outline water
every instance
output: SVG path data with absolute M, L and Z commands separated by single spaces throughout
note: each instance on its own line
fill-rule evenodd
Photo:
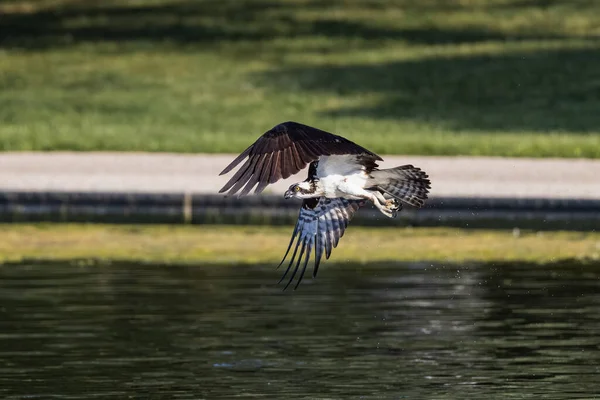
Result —
M 600 265 L 478 265 L 466 266 L 415 264 L 361 266 L 323 266 L 317 281 L 306 280 L 298 291 L 281 292 L 274 284 L 279 275 L 271 266 L 191 267 L 121 265 L 99 266 L 50 265 L 4 266 L 0 268 L 0 399 L 82 399 L 113 398 L 168 399 L 291 398 L 320 399 L 389 399 L 540 398 L 551 399 L 600 398 Z

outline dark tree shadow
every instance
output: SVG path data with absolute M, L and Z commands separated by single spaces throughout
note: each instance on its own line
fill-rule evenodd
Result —
M 449 30 L 434 28 L 385 27 L 362 21 L 357 21 L 321 18 L 313 19 L 298 19 L 298 11 L 334 9 L 342 9 L 348 3 L 343 0 L 325 0 L 302 2 L 267 0 L 213 0 L 183 1 L 145 4 L 124 2 L 93 2 L 77 0 L 52 3 L 48 6 L 31 9 L 13 7 L 11 12 L 5 12 L 0 21 L 0 47 L 9 48 L 38 49 L 82 43 L 136 41 L 166 42 L 178 45 L 205 45 L 226 41 L 256 41 L 284 37 L 331 37 L 360 38 L 368 40 L 397 40 L 423 44 L 469 43 L 494 40 L 503 41 L 558 38 L 553 34 L 540 34 L 504 33 L 466 27 Z M 364 10 L 396 7 L 413 12 L 421 12 L 450 10 L 465 7 L 457 3 L 442 1 L 417 2 L 405 0 L 397 0 L 390 4 L 379 1 L 365 1 L 354 6 Z M 3 0 L 0 5 L 15 4 L 20 2 Z
M 517 10 L 527 8 L 535 8 L 542 9 L 559 6 L 579 9 L 597 6 L 597 2 L 594 0 L 514 0 L 510 2 L 503 2 L 490 6 L 494 9 L 515 9 Z
M 583 49 L 559 49 L 498 55 L 479 55 L 440 57 L 375 64 L 331 65 L 297 67 L 274 70 L 256 78 L 263 84 L 318 94 L 323 93 L 349 97 L 377 93 L 382 99 L 377 104 L 323 111 L 327 116 L 336 117 L 359 116 L 378 119 L 415 120 L 438 124 L 457 130 L 515 131 L 530 130 L 536 131 L 597 132 L 600 128 L 600 50 L 594 47 Z
M 272 85 L 279 89 L 305 91 L 312 94 L 333 93 L 345 96 L 380 95 L 380 103 L 326 111 L 327 115 L 335 117 L 362 116 L 373 118 L 432 122 L 451 129 L 514 131 L 525 130 L 583 132 L 597 132 L 600 121 L 600 61 L 596 39 L 588 37 L 589 46 L 585 49 L 553 50 L 494 55 L 434 56 L 425 59 L 389 62 L 378 64 L 356 64 L 337 66 L 297 66 L 274 70 L 257 78 L 263 85 Z M 0 0 L 0 12 L 10 4 L 12 11 L 0 15 L 0 48 L 45 49 L 75 44 L 136 42 L 165 43 L 181 46 L 218 46 L 225 41 L 250 42 L 247 50 L 236 50 L 235 55 L 255 57 L 261 41 L 280 38 L 322 38 L 363 39 L 361 46 L 375 46 L 388 40 L 425 45 L 461 44 L 546 39 L 558 41 L 568 38 L 551 32 L 509 33 L 467 25 L 455 28 L 392 26 L 365 19 L 335 19 L 328 17 L 303 18 L 299 15 L 306 11 L 344 10 L 349 4 L 359 10 L 384 12 L 395 7 L 410 13 L 442 12 L 468 8 L 468 2 L 445 0 L 414 1 L 408 0 L 381 1 L 319 0 L 296 1 L 268 0 L 192 0 L 153 2 L 106 1 L 96 2 L 79 0 L 43 2 L 44 6 L 19 8 L 20 1 Z M 508 2 L 490 0 L 489 4 L 478 3 L 486 12 L 503 14 L 502 8 L 509 8 L 512 14 L 548 7 L 576 7 L 593 12 L 597 7 L 592 0 L 516 0 Z M 347 51 L 343 41 L 320 46 L 317 41 L 307 40 L 294 50 L 286 47 L 286 43 L 267 46 L 279 60 L 280 53 L 313 49 L 325 51 Z

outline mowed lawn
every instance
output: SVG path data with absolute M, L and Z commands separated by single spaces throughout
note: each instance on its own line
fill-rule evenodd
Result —
M 42 0 L 0 1 L 0 150 L 96 150 L 198 152 L 235 152 L 243 150 L 251 141 L 278 122 L 294 120 L 339 133 L 379 153 L 457 155 L 600 157 L 600 1 L 582 0 L 149 0 L 93 1 Z
M 292 227 L 205 225 L 194 226 L 174 225 L 37 224 L 0 224 L 0 264 L 32 261 L 48 261 L 116 262 L 121 261 L 160 263 L 199 263 L 222 264 L 249 263 L 273 263 L 275 267 L 284 255 L 292 233 Z M 505 230 L 467 230 L 447 228 L 371 228 L 354 226 L 348 229 L 329 259 L 327 264 L 381 262 L 385 261 L 490 262 L 524 261 L 540 263 L 548 263 L 571 259 L 598 263 L 600 259 L 600 232 L 524 232 L 517 235 Z

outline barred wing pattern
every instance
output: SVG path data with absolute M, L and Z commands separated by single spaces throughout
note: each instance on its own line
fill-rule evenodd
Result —
M 419 168 L 412 165 L 403 165 L 395 168 L 371 171 L 372 177 L 376 183 L 375 188 L 395 198 L 413 206 L 419 208 L 423 206 L 428 196 L 431 183 L 427 174 Z
M 246 161 L 218 193 L 228 192 L 230 196 L 241 190 L 239 196 L 247 195 L 256 185 L 255 194 L 261 193 L 267 185 L 288 177 L 299 172 L 309 163 L 316 160 L 321 156 L 348 154 L 367 155 L 376 160 L 382 160 L 379 156 L 344 138 L 316 128 L 290 121 L 278 125 L 265 133 L 228 165 L 219 175 L 225 174 L 231 171 L 247 157 Z
M 328 260 L 333 248 L 337 247 L 339 240 L 343 235 L 350 220 L 358 209 L 364 204 L 364 200 L 350 200 L 342 198 L 328 198 L 323 197 L 304 200 L 302 207 L 287 250 L 278 268 L 284 263 L 295 241 L 295 247 L 287 269 L 279 282 L 281 283 L 290 271 L 296 259 L 296 263 L 285 289 L 290 285 L 297 273 L 303 256 L 304 261 L 295 289 L 300 284 L 306 270 L 313 247 L 315 251 L 313 277 L 316 276 L 323 252 Z M 301 253 L 296 257 L 299 247 Z

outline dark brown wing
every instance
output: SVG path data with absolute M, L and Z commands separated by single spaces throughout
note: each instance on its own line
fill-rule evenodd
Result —
M 286 122 L 276 126 L 262 135 L 258 140 L 244 151 L 219 174 L 223 175 L 231 171 L 247 157 L 246 161 L 219 192 L 221 193 L 229 191 L 229 195 L 234 194 L 241 189 L 240 196 L 246 195 L 258 184 L 255 190 L 256 194 L 261 193 L 267 185 L 286 178 L 300 171 L 309 163 L 316 160 L 321 156 L 348 154 L 363 154 L 381 160 L 379 156 L 352 142 L 340 136 L 315 128 L 295 122 Z

